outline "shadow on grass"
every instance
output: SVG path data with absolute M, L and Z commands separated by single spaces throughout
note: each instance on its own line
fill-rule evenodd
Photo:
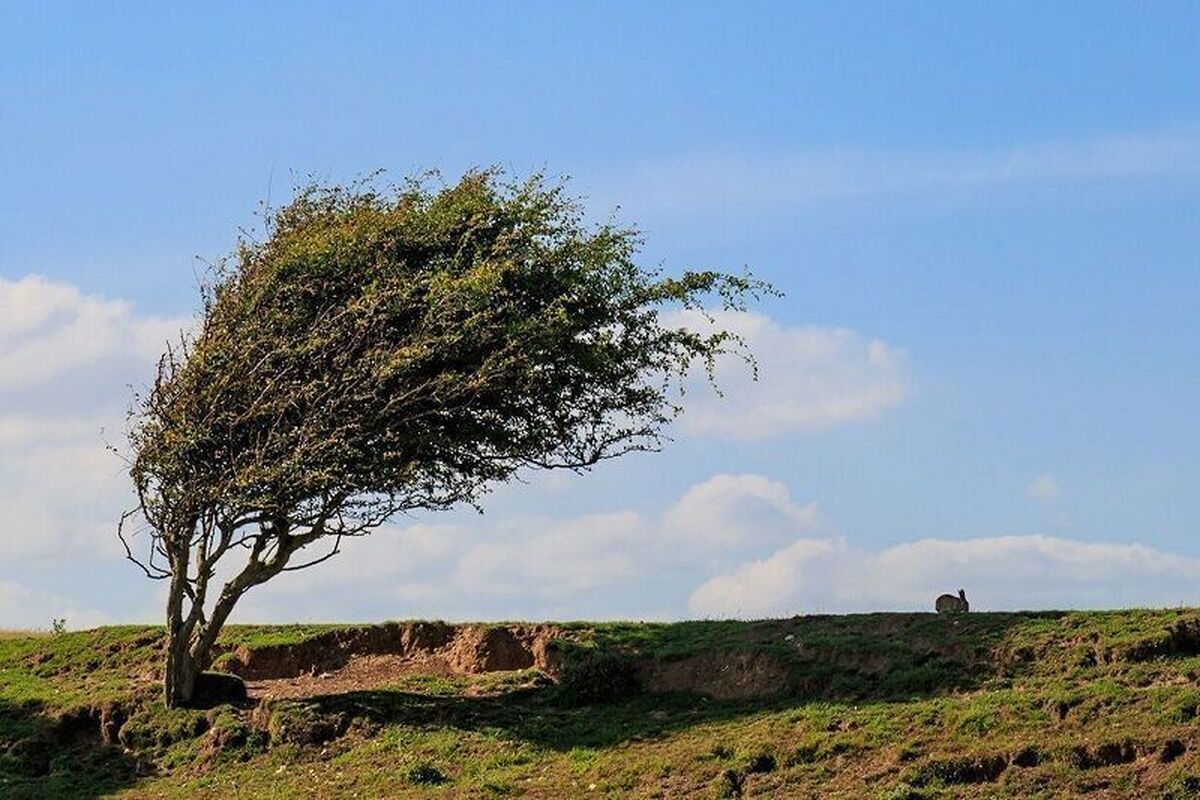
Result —
M 35 702 L 15 703 L 0 698 L 0 798 L 7 800 L 82 800 L 102 797 L 132 784 L 137 778 L 136 763 L 119 748 L 103 743 L 92 720 L 65 718 L 56 719 L 46 715 L 42 705 Z
M 465 731 L 495 734 L 559 750 L 577 748 L 603 748 L 634 740 L 651 739 L 698 725 L 735 719 L 760 711 L 777 710 L 798 705 L 794 699 L 779 698 L 749 701 L 716 701 L 690 694 L 677 693 L 656 695 L 640 694 L 627 699 L 588 706 L 573 707 L 561 704 L 553 687 L 481 697 L 461 696 L 436 696 L 389 690 L 361 691 L 309 699 L 320 714 L 340 714 L 378 724 L 422 728 L 432 730 L 450 728 Z
M 850 615 L 765 621 L 761 623 L 692 622 L 661 625 L 596 625 L 595 646 L 647 659 L 651 653 L 662 663 L 681 662 L 686 684 L 703 685 L 706 676 L 695 674 L 707 670 L 715 682 L 740 663 L 736 653 L 770 653 L 783 671 L 776 695 L 734 700 L 713 700 L 690 691 L 634 694 L 615 702 L 576 707 L 563 703 L 556 687 L 548 686 L 483 696 L 419 693 L 401 690 L 370 690 L 309 698 L 318 713 L 367 720 L 376 724 L 491 732 L 564 751 L 576 747 L 602 748 L 637 739 L 653 738 L 707 723 L 728 721 L 757 713 L 800 708 L 817 702 L 866 704 L 912 700 L 968 691 L 1011 678 L 1023 665 L 995 660 L 993 649 L 1006 642 L 1014 627 L 1055 622 L 1059 612 L 973 615 L 951 619 L 927 614 Z M 687 661 L 698 654 L 711 659 L 703 664 Z

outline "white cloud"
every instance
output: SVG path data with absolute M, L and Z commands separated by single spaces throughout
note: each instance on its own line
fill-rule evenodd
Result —
M 108 442 L 120 444 L 129 387 L 146 381 L 167 341 L 177 336 L 187 320 L 138 316 L 127 303 L 83 293 L 79 289 L 34 275 L 15 280 L 0 279 L 0 509 L 5 524 L 0 528 L 0 571 L 24 563 L 18 559 L 71 562 L 83 554 L 117 556 L 121 553 L 115 537 L 115 520 L 129 499 L 130 486 L 121 460 L 105 449 Z
M 627 205 L 639 216 L 693 218 L 707 214 L 750 214 L 783 206 L 869 196 L 910 194 L 956 188 L 984 188 L 1024 182 L 1127 178 L 1196 173 L 1200 168 L 1200 128 L 1188 127 L 1171 130 L 1070 141 L 1048 141 L 1005 149 L 983 150 L 893 152 L 849 149 L 769 154 L 700 153 L 646 162 L 606 179 L 598 193 L 603 197 L 634 199 Z
M 344 554 L 312 570 L 292 574 L 253 593 L 240 619 L 344 618 L 352 608 L 389 616 L 395 609 L 487 617 L 507 612 L 602 616 L 634 609 L 654 609 L 660 617 L 693 613 L 713 616 L 928 607 L 936 593 L 965 588 L 977 608 L 1149 605 L 1200 601 L 1200 561 L 1138 544 L 1107 544 L 1044 536 L 1019 536 L 964 540 L 926 539 L 869 552 L 828 534 L 815 505 L 794 502 L 786 486 L 762 476 L 729 474 L 698 483 L 659 510 L 619 508 L 613 512 L 563 517 L 527 515 L 499 520 L 459 513 L 438 524 L 392 525 L 363 541 L 349 541 Z M 82 580 L 70 598 L 27 587 L 25 574 L 55 564 L 121 565 L 112 526 L 129 493 L 122 463 L 105 450 L 101 429 L 118 440 L 129 384 L 147 380 L 162 344 L 187 321 L 141 318 L 126 305 L 36 278 L 0 282 L 0 516 L 0 625 L 46 625 L 51 616 L 65 616 L 75 626 L 105 621 L 96 605 L 108 607 Z M 727 398 L 700 391 L 689 393 L 683 424 L 688 432 L 742 440 L 809 431 L 876 418 L 908 393 L 906 357 L 892 345 L 845 329 L 789 328 L 758 314 L 721 314 L 717 322 L 743 335 L 759 358 L 763 380 L 755 385 L 736 363 L 725 364 L 717 376 Z M 1033 499 L 1052 505 L 1063 491 L 1054 475 L 1044 472 L 1026 488 Z M 565 487 L 543 482 L 525 489 L 549 496 Z M 130 568 L 131 584 L 144 586 Z
M 712 578 L 695 590 L 688 601 L 690 610 L 703 617 L 746 617 L 751 618 L 798 613 L 799 609 L 795 604 L 804 593 L 807 565 L 831 555 L 844 546 L 840 541 L 829 539 L 800 539 L 766 559 L 752 561 L 742 565 L 733 573 Z
M 929 610 L 937 593 L 964 588 L 975 609 L 1072 608 L 1172 605 L 1200 600 L 1200 559 L 1171 554 L 1142 544 L 1098 543 L 1038 535 L 979 538 L 963 540 L 925 539 L 876 551 L 855 550 L 843 539 L 800 539 L 766 558 L 746 563 L 730 572 L 704 582 L 692 594 L 688 605 L 693 613 L 709 617 L 785 615 L 810 611 Z
M 748 365 L 729 357 L 720 362 L 715 376 L 721 396 L 702 384 L 705 379 L 698 374 L 684 403 L 686 409 L 680 423 L 685 432 L 727 439 L 757 439 L 797 433 L 811 433 L 846 424 L 874 421 L 909 395 L 907 357 L 903 351 L 887 343 L 849 329 L 810 326 L 788 327 L 756 312 L 713 312 L 716 327 L 741 335 L 758 364 L 758 381 Z M 700 311 L 688 311 L 667 316 L 666 324 L 686 326 L 698 330 L 708 330 L 712 325 Z
M 752 543 L 761 544 L 757 539 L 782 530 L 789 533 L 813 529 L 818 523 L 818 513 L 815 503 L 797 507 L 784 484 L 756 475 L 718 475 L 690 488 L 664 515 L 663 528 L 679 538 L 685 539 L 693 546 L 714 547 Z
M 682 601 L 697 575 L 711 574 L 720 564 L 816 530 L 820 520 L 815 506 L 795 504 L 784 485 L 757 475 L 719 475 L 691 487 L 659 514 L 646 514 L 630 509 L 568 517 L 526 516 L 495 521 L 472 514 L 472 524 L 419 525 L 380 531 L 364 540 L 347 542 L 344 553 L 312 570 L 291 574 L 253 592 L 238 618 L 272 618 L 285 603 L 290 609 L 307 597 L 322 602 L 345 586 L 365 602 L 381 609 L 412 604 L 444 614 L 460 608 L 476 618 L 496 600 L 520 604 L 524 614 L 610 615 L 615 610 L 604 598 L 616 601 L 638 590 L 656 609 L 670 604 L 682 611 Z M 595 601 L 598 592 L 600 606 L 581 604 Z
M 83 629 L 111 623 L 111 618 L 102 611 L 80 606 L 73 600 L 54 594 L 32 589 L 10 581 L 0 580 L 0 628 L 33 629 L 49 629 L 53 620 L 64 619 L 69 629 Z
M 14 282 L 0 277 L 0 393 L 37 385 L 83 367 L 91 367 L 104 360 L 143 360 L 156 358 L 168 340 L 177 335 L 181 327 L 180 320 L 137 317 L 127 303 L 84 294 L 75 287 L 52 282 L 32 274 Z

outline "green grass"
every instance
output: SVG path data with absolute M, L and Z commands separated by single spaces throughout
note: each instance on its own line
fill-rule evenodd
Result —
M 736 653 L 762 653 L 785 667 L 787 691 L 783 696 L 721 701 L 690 694 L 634 694 L 591 706 L 564 702 L 556 687 L 527 672 L 463 676 L 404 676 L 386 689 L 237 709 L 168 712 L 158 704 L 154 676 L 162 632 L 150 627 L 116 627 L 56 635 L 0 636 L 0 798 L 443 797 L 844 797 L 849 798 L 1020 797 L 1200 797 L 1200 613 L 1190 610 L 1079 613 L 973 614 L 954 619 L 915 614 L 820 616 L 746 623 L 728 622 L 565 624 L 561 647 L 569 658 L 583 650 L 617 651 L 645 663 L 665 664 L 702 656 L 719 665 Z M 224 644 L 254 648 L 294 644 L 343 625 L 231 627 Z M 103 744 L 96 732 L 100 708 L 119 709 L 119 746 Z

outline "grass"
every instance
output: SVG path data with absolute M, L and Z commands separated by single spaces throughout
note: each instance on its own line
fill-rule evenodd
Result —
M 784 695 L 720 701 L 689 693 L 633 693 L 590 706 L 564 702 L 557 688 L 526 673 L 406 677 L 383 689 L 240 709 L 169 712 L 158 705 L 154 674 L 162 633 L 154 627 L 116 627 L 64 634 L 0 636 L 0 798 L 440 797 L 816 797 L 881 798 L 1191 797 L 1200 795 L 1200 613 L 1190 610 L 1079 613 L 975 614 L 953 619 L 916 614 L 819 616 L 745 623 L 729 622 L 565 624 L 560 646 L 569 657 L 587 651 L 615 652 L 643 663 L 668 664 L 707 657 L 718 671 L 738 653 L 762 653 L 785 668 Z M 231 627 L 226 646 L 265 647 L 298 643 L 338 626 Z M 109 714 L 114 745 L 100 740 L 101 712 Z

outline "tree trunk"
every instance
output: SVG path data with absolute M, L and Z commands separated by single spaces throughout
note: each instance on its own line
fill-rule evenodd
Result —
M 294 551 L 318 538 L 320 534 L 314 532 L 305 537 L 288 538 L 267 562 L 258 560 L 265 542 L 261 537 L 253 547 L 249 562 L 238 575 L 225 584 L 209 619 L 205 620 L 203 608 L 210 572 L 207 568 L 204 549 L 200 549 L 198 573 L 190 597 L 192 605 L 186 618 L 183 613 L 184 596 L 188 587 L 188 564 L 190 554 L 186 548 L 174 554 L 172 561 L 172 576 L 167 605 L 167 626 L 168 638 L 164 674 L 164 700 L 168 707 L 186 706 L 193 700 L 198 676 L 212 665 L 212 654 L 218 635 L 236 603 L 248 589 L 267 580 L 282 571 Z
M 197 676 L 200 671 L 199 666 L 191 653 L 187 636 L 182 635 L 182 631 L 176 628 L 169 628 L 167 650 L 164 673 L 164 699 L 167 707 L 178 707 L 187 705 L 193 696 Z

